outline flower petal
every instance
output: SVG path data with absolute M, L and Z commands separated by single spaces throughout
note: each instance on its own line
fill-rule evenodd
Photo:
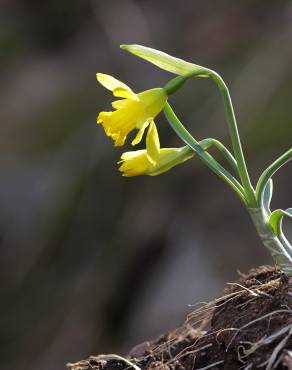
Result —
M 118 125 L 118 122 L 119 118 L 117 115 L 117 111 L 113 112 L 100 112 L 97 118 L 97 123 L 102 125 L 107 136 L 111 137 L 114 141 L 114 145 L 117 146 L 123 146 L 125 142 L 128 132 L 129 131 L 125 130 L 123 126 Z
M 113 95 L 118 97 L 139 101 L 139 97 L 132 91 L 132 89 L 122 82 L 109 75 L 100 73 L 96 73 L 96 77 L 99 83 L 101 83 L 104 87 L 113 92 Z
M 120 109 L 124 108 L 129 104 L 129 100 L 127 99 L 122 99 L 114 101 L 111 104 L 113 108 L 117 110 Z
M 120 167 L 119 166 L 119 171 L 123 172 L 123 176 L 128 177 L 136 176 L 145 174 L 148 169 L 149 163 L 147 155 L 145 148 L 144 150 L 140 150 L 127 152 L 123 153 L 121 157 L 121 161 L 117 163 L 122 163 Z
M 146 120 L 141 126 L 139 129 L 139 130 L 136 136 L 132 142 L 131 144 L 133 145 L 133 146 L 138 144 L 142 140 L 145 129 L 149 126 L 150 122 L 149 120 Z
M 154 165 L 155 165 L 159 157 L 160 149 L 160 145 L 159 138 L 156 126 L 153 120 L 151 120 L 150 126 L 147 133 L 146 142 L 146 146 L 148 158 L 150 162 Z
M 97 118 L 97 124 L 102 124 L 106 118 L 107 120 L 112 114 L 112 112 L 100 112 Z

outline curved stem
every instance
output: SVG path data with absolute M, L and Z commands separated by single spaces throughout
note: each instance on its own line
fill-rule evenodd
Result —
M 207 138 L 202 140 L 198 143 L 206 150 L 208 149 L 212 146 L 215 146 L 222 155 L 233 169 L 238 176 L 239 174 L 237 164 L 237 163 L 233 156 L 230 152 L 219 140 L 212 138 Z
M 285 164 L 292 159 L 292 148 L 291 148 L 276 160 L 263 172 L 258 181 L 256 189 L 256 196 L 258 201 L 261 197 L 261 195 L 266 184 L 271 177 Z
M 174 130 L 183 141 L 192 148 L 205 164 L 229 185 L 239 197 L 244 204 L 247 204 L 243 193 L 243 189 L 240 183 L 222 166 L 208 153 L 201 147 L 199 142 L 193 138 L 193 136 L 187 131 L 174 112 L 167 102 L 164 111 L 165 115 L 169 123 Z
M 243 185 L 246 197 L 247 203 L 249 207 L 256 207 L 257 203 L 254 190 L 251 183 L 247 169 L 243 152 L 238 130 L 235 116 L 233 108 L 232 101 L 230 96 L 229 91 L 223 79 L 215 72 L 210 69 L 209 75 L 216 83 L 218 86 L 222 96 L 228 127 L 232 143 L 235 158 L 237 163 L 239 175 Z

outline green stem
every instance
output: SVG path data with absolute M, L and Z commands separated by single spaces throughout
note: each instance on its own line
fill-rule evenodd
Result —
M 263 172 L 258 181 L 256 189 L 256 197 L 258 201 L 261 197 L 261 195 L 266 184 L 271 177 L 285 164 L 292 159 L 292 148 L 291 148 L 280 157 L 276 160 Z
M 164 111 L 165 115 L 167 119 L 171 126 L 181 139 L 188 145 L 192 148 L 205 164 L 231 187 L 239 197 L 244 204 L 246 204 L 245 198 L 243 192 L 243 188 L 239 182 L 222 166 L 208 153 L 201 147 L 199 142 L 193 138 L 193 136 L 187 131 L 174 112 L 167 102 Z
M 198 143 L 206 150 L 208 149 L 212 146 L 215 146 L 216 148 L 222 155 L 233 169 L 238 176 L 239 176 L 237 163 L 233 156 L 230 152 L 219 140 L 212 138 L 207 138 L 202 140 Z
M 250 208 L 249 211 L 258 233 L 264 245 L 268 249 L 275 261 L 287 275 L 292 275 L 292 248 L 291 246 L 283 234 L 281 233 L 280 237 L 276 236 L 269 222 L 269 218 L 266 212 L 261 208 Z
M 209 75 L 216 83 L 218 86 L 222 96 L 228 127 L 232 143 L 235 158 L 237 163 L 238 171 L 244 190 L 248 207 L 257 207 L 257 203 L 254 190 L 251 183 L 247 169 L 240 139 L 235 116 L 233 108 L 232 101 L 230 96 L 229 91 L 223 79 L 215 72 L 210 70 Z

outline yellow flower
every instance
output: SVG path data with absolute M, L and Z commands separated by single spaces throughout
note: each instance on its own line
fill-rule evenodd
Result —
M 97 119 L 97 123 L 102 124 L 106 134 L 114 140 L 116 146 L 120 146 L 124 145 L 127 136 L 133 129 L 138 129 L 138 133 L 132 142 L 132 146 L 138 144 L 142 139 L 144 131 L 150 123 L 160 112 L 163 108 L 167 100 L 167 94 L 163 88 L 157 88 L 145 91 L 138 94 L 134 93 L 128 86 L 111 76 L 105 74 L 97 73 L 97 80 L 106 88 L 112 91 L 114 96 L 124 98 L 111 103 L 115 111 L 105 112 L 100 112 Z
M 188 146 L 180 148 L 166 148 L 160 149 L 159 139 L 156 127 L 154 121 L 152 121 L 149 127 L 146 140 L 146 149 L 134 151 L 126 152 L 122 154 L 120 164 L 119 171 L 123 172 L 123 176 L 130 177 L 141 175 L 145 175 L 156 176 L 169 170 L 173 167 L 193 157 L 194 153 Z

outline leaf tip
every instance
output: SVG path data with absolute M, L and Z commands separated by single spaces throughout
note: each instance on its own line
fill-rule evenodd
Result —
M 128 50 L 130 45 L 125 44 L 121 44 L 120 47 L 120 49 L 124 50 Z

